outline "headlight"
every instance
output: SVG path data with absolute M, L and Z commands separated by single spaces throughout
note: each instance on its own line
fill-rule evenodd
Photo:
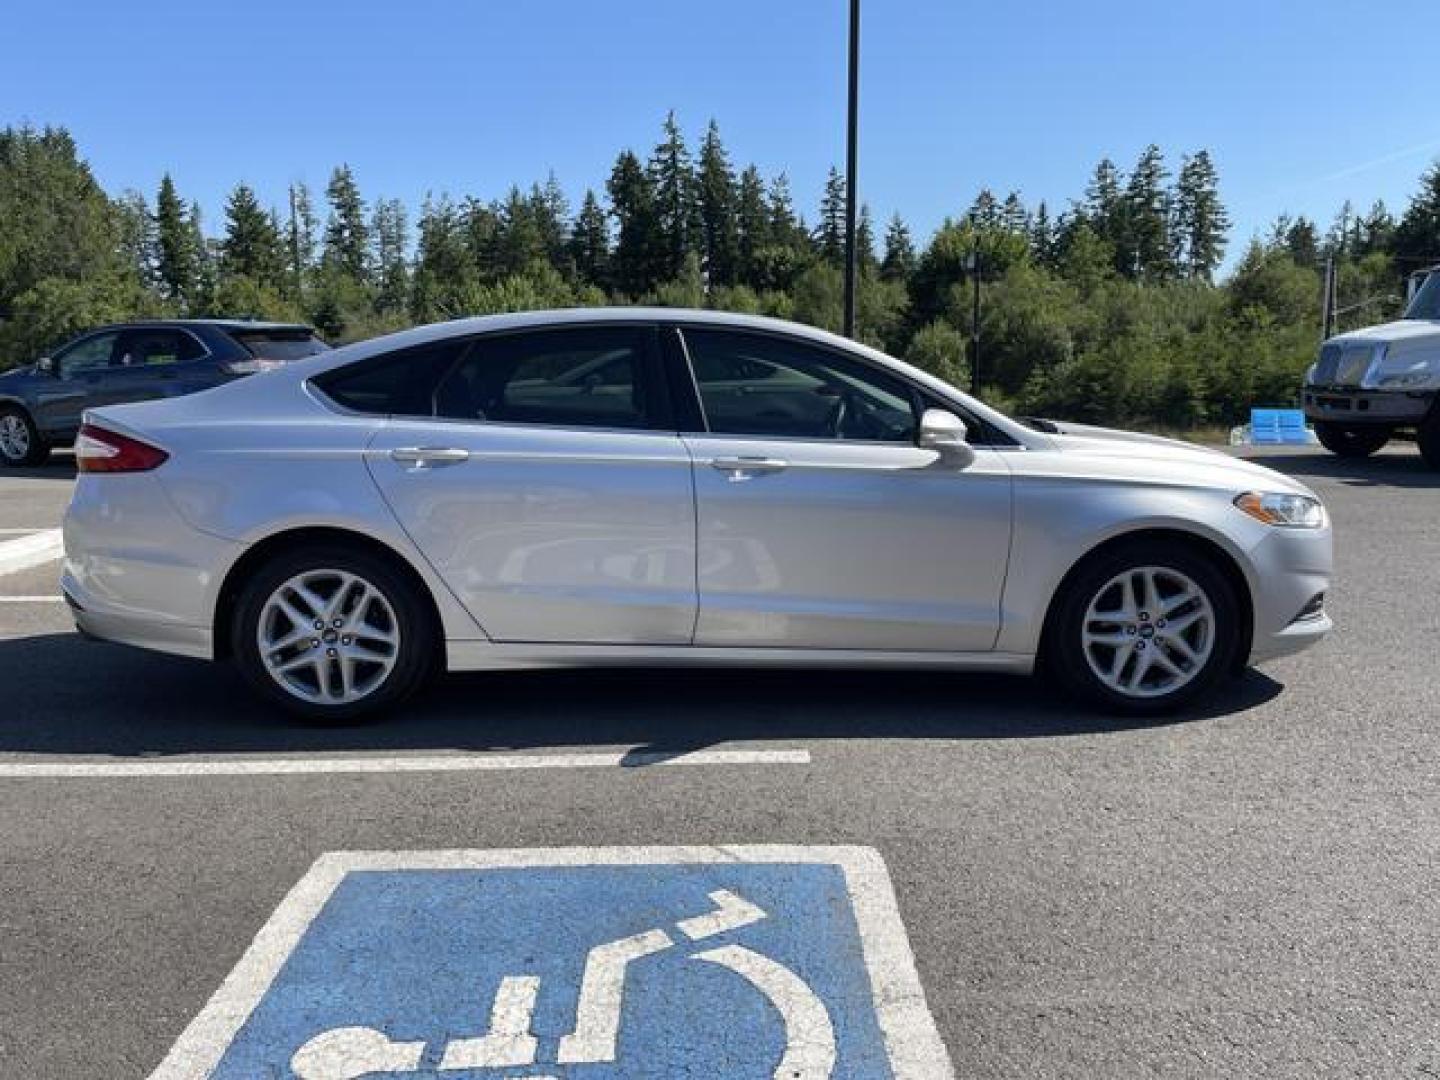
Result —
M 1316 499 L 1304 495 L 1284 493 L 1247 492 L 1234 499 L 1235 506 L 1250 516 L 1268 525 L 1296 528 L 1320 528 L 1326 524 L 1326 515 L 1323 505 Z
M 1385 376 L 1378 381 L 1378 389 L 1401 389 L 1422 386 L 1437 381 L 1437 375 L 1427 370 L 1421 370 Z

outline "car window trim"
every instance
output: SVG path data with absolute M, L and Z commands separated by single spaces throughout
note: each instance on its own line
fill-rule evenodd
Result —
M 369 357 L 319 373 L 304 381 L 326 406 L 346 416 L 397 421 L 419 421 L 476 426 L 483 425 L 523 429 L 660 435 L 677 438 L 679 434 L 661 353 L 660 327 L 653 319 L 598 320 L 551 326 L 506 328 L 414 346 Z M 655 408 L 658 413 L 646 427 L 623 427 L 472 419 L 437 416 L 435 397 L 440 387 L 483 341 L 523 335 L 548 335 L 575 331 L 613 328 L 645 331 L 641 362 L 642 377 L 648 378 L 656 391 Z M 363 412 L 344 405 L 329 395 L 319 380 L 378 367 L 402 354 L 459 343 L 459 352 L 436 379 L 430 389 L 431 412 L 427 414 Z
M 713 330 L 745 336 L 766 337 L 816 349 L 856 363 L 866 370 L 877 371 L 903 385 L 910 393 L 912 410 L 917 430 L 925 407 L 943 408 L 960 416 L 971 432 L 985 434 L 986 441 L 971 443 L 978 449 L 1010 449 L 1011 441 L 996 442 L 994 437 L 1008 438 L 959 404 L 938 398 L 934 392 L 914 382 L 901 373 L 878 364 L 867 357 L 798 335 L 763 328 L 741 327 L 695 322 L 676 321 L 665 325 L 676 332 L 687 371 L 689 388 L 704 425 L 704 429 L 688 430 L 681 428 L 681 434 L 716 435 L 736 439 L 769 440 L 838 445 L 916 446 L 915 440 L 885 440 L 732 434 L 714 431 L 704 410 L 694 363 L 685 334 L 686 329 L 706 331 Z

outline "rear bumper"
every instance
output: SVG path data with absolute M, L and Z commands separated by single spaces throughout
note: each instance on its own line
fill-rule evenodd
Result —
M 1357 425 L 1411 425 L 1419 423 L 1428 413 L 1437 395 L 1433 392 L 1410 393 L 1391 391 L 1375 391 L 1355 389 L 1328 389 L 1306 386 L 1302 398 L 1305 415 L 1311 421 L 1328 421 Z
M 214 658 L 212 584 L 217 567 L 229 565 L 238 545 L 195 531 L 179 517 L 153 474 L 79 478 L 64 523 L 65 559 L 61 585 L 80 631 L 96 638 L 188 657 Z

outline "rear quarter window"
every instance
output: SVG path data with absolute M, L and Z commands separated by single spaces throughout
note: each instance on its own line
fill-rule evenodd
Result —
M 467 342 L 446 342 L 428 346 L 424 346 L 362 360 L 316 377 L 311 382 L 340 407 L 356 412 L 376 415 L 433 416 L 435 389 L 440 379 L 451 369 L 467 347 Z
M 281 362 L 289 362 L 327 351 L 331 348 L 312 333 L 305 331 L 288 332 L 284 331 L 242 332 L 232 333 L 232 337 L 257 359 Z

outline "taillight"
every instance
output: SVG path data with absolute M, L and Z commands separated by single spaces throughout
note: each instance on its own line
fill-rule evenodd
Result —
M 82 473 L 133 473 L 153 470 L 166 461 L 169 456 L 165 451 L 141 441 L 92 424 L 83 424 L 75 443 L 75 454 L 78 471 Z

